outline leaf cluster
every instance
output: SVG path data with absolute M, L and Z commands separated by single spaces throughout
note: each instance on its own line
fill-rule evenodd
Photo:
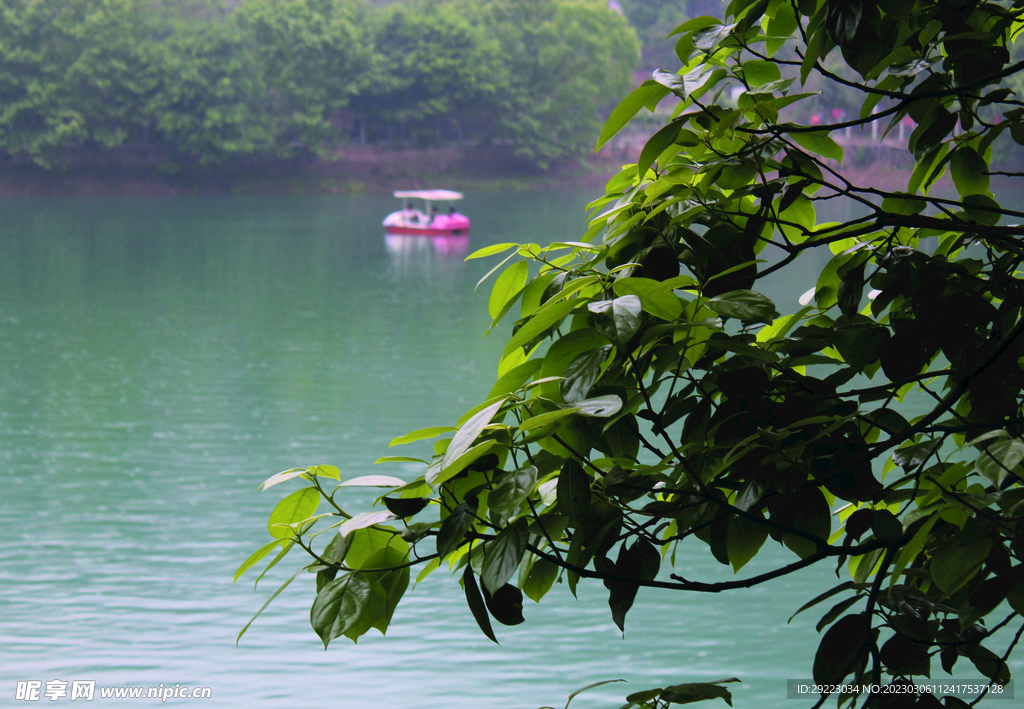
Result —
M 677 28 L 678 73 L 657 72 L 616 107 L 598 141 L 606 142 L 641 110 L 653 110 L 666 96 L 680 99 L 671 119 L 648 142 L 637 164 L 626 166 L 592 205 L 592 225 L 577 243 L 501 244 L 475 252 L 470 259 L 504 253 L 487 307 L 495 322 L 514 317 L 497 376 L 484 402 L 464 416 L 452 434 L 436 443 L 419 479 L 394 484 L 383 500 L 402 523 L 381 528 L 410 542 L 411 563 L 425 563 L 421 576 L 445 565 L 460 574 L 472 615 L 491 640 L 491 622 L 522 623 L 523 596 L 539 602 L 560 580 L 573 594 L 582 579 L 601 580 L 619 629 L 643 587 L 672 588 L 680 593 L 719 593 L 761 585 L 817 563 L 850 576 L 796 612 L 832 601 L 816 627 L 822 634 L 812 675 L 818 685 L 906 683 L 966 661 L 991 682 L 1003 686 L 1011 677 L 1006 662 L 1024 631 L 1024 215 L 1003 207 L 991 189 L 992 146 L 1001 135 L 1024 137 L 1024 111 L 1000 85 L 1018 70 L 1007 49 L 1024 16 L 1023 4 L 733 0 L 724 22 L 708 16 L 687 21 Z M 798 86 L 812 75 L 849 84 L 864 97 L 857 128 L 878 121 L 889 129 L 908 114 L 918 123 L 907 149 L 914 156 L 906 190 L 891 193 L 856 181 L 840 172 L 843 151 L 828 133 L 847 125 L 805 126 L 779 118 L 785 108 L 810 96 Z M 737 574 L 772 540 L 792 553 L 789 564 L 725 580 L 686 578 L 669 570 L 678 554 L 704 552 Z M 761 279 L 780 270 L 797 278 L 806 253 L 824 254 L 813 286 L 794 313 L 757 290 Z M 821 223 L 815 215 L 818 202 L 849 199 L 861 208 L 846 222 Z M 660 706 L 683 690 L 652 690 L 634 695 L 632 706 Z M 823 63 L 835 52 L 858 78 L 837 77 Z M 426 428 L 394 443 L 446 436 L 452 429 Z M 702 686 L 686 701 L 723 697 L 725 689 Z M 931 193 L 947 170 L 957 196 Z M 797 44 L 798 61 L 776 57 L 785 39 Z

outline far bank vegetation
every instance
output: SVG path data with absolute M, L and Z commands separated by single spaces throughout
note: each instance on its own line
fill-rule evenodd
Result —
M 325 158 L 340 147 L 359 144 L 384 148 L 433 147 L 450 144 L 504 146 L 509 155 L 541 167 L 591 150 L 601 121 L 617 98 L 630 89 L 641 45 L 622 11 L 601 0 L 468 0 L 374 3 L 351 0 L 244 0 L 226 3 L 201 0 L 6 0 L 0 4 L 0 166 L 58 168 L 73 162 L 113 163 L 127 155 L 171 171 L 216 167 L 241 161 Z M 622 4 L 644 8 L 650 4 L 637 0 Z M 654 27 L 659 17 L 650 16 L 645 27 Z

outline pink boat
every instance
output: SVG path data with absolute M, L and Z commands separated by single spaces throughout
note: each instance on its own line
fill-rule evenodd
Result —
M 387 234 L 421 235 L 428 236 L 468 236 L 471 221 L 464 215 L 457 212 L 453 206 L 445 213 L 439 213 L 436 206 L 432 206 L 432 202 L 451 202 L 464 198 L 461 193 L 447 190 L 394 191 L 394 196 L 403 200 L 403 209 L 388 215 L 383 222 Z M 424 211 L 409 206 L 409 199 L 424 199 Z

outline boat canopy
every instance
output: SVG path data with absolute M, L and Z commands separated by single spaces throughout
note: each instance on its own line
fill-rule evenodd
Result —
M 462 199 L 464 194 L 458 192 L 447 190 L 436 189 L 433 190 L 394 191 L 393 195 L 397 198 L 414 198 L 435 201 L 448 201 Z

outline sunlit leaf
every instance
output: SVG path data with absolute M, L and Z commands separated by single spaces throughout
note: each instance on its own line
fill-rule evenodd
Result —
M 233 583 L 251 568 L 276 548 L 283 543 L 279 540 L 275 539 L 254 552 L 250 557 L 245 560 L 235 573 Z
M 446 450 L 442 463 L 442 468 L 449 466 L 470 449 L 482 431 L 492 420 L 504 403 L 506 399 L 500 399 L 477 413 L 468 420 L 460 427 Z
M 271 536 L 277 539 L 289 539 L 295 536 L 295 531 L 287 526 L 308 518 L 314 515 L 320 501 L 320 493 L 314 488 L 303 488 L 292 493 L 280 501 L 271 513 L 268 523 L 268 530 Z
M 394 438 L 389 444 L 389 447 L 405 444 L 421 440 L 433 438 L 441 434 L 457 430 L 455 427 L 447 426 L 439 426 L 421 429 L 411 432 L 403 436 Z
M 392 476 L 378 475 L 370 475 L 355 478 L 342 482 L 338 487 L 370 487 L 393 488 L 404 486 L 407 481 Z
M 343 523 L 340 528 L 340 533 L 344 538 L 354 531 L 392 520 L 398 518 L 388 510 L 383 511 L 363 513 L 355 516 Z

